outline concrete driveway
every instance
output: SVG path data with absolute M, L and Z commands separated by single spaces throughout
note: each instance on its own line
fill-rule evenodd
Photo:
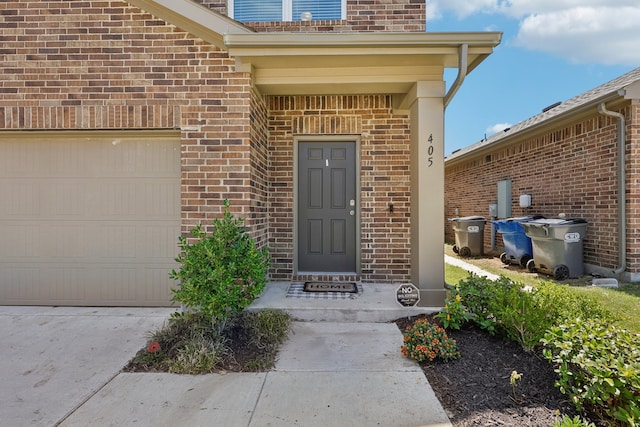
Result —
M 51 426 L 57 424 L 111 380 L 127 362 L 145 343 L 149 333 L 159 328 L 175 309 L 160 308 L 26 307 L 0 306 L 0 403 L 0 426 Z

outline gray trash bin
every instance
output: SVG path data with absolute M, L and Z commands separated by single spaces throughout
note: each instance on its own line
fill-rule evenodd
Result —
M 453 227 L 455 234 L 455 244 L 452 250 L 457 254 L 463 257 L 474 256 L 480 256 L 484 254 L 484 228 L 487 221 L 484 217 L 478 216 L 463 217 L 450 219 L 453 223 Z
M 526 234 L 532 240 L 533 258 L 527 264 L 528 270 L 532 272 L 537 271 L 552 275 L 556 280 L 564 280 L 568 278 L 576 278 L 584 275 L 583 250 L 583 240 L 586 235 L 587 221 L 583 219 L 566 219 L 562 218 L 556 219 L 540 219 L 522 223 Z

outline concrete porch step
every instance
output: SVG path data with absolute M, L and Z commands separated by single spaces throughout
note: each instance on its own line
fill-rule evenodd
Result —
M 362 283 L 363 292 L 353 299 L 339 299 L 305 298 L 287 297 L 287 292 L 292 282 L 269 282 L 262 295 L 249 306 L 247 310 L 281 309 L 286 311 L 297 321 L 355 322 L 388 322 L 399 318 L 438 311 L 439 307 L 403 307 L 397 301 L 396 292 L 399 285 L 389 284 Z

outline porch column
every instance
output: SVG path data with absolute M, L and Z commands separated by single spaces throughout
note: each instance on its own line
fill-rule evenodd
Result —
M 411 280 L 420 290 L 420 306 L 431 307 L 443 307 L 445 298 L 444 277 L 444 105 L 445 83 L 441 81 L 422 81 L 415 84 L 409 94 L 411 133 L 411 256 Z

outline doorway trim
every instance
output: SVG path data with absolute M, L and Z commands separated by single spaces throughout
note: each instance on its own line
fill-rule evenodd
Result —
M 360 275 L 361 271 L 361 220 L 362 216 L 361 212 L 362 208 L 361 203 L 361 180 L 360 176 L 361 168 L 361 139 L 359 135 L 299 135 L 294 136 L 293 147 L 293 242 L 293 275 L 318 275 L 331 276 Z M 298 221 L 298 206 L 299 178 L 298 174 L 299 162 L 299 142 L 342 142 L 355 144 L 355 166 L 356 206 L 355 255 L 355 272 L 309 271 L 300 271 L 298 267 L 298 256 L 299 252 L 298 241 L 299 234 Z

